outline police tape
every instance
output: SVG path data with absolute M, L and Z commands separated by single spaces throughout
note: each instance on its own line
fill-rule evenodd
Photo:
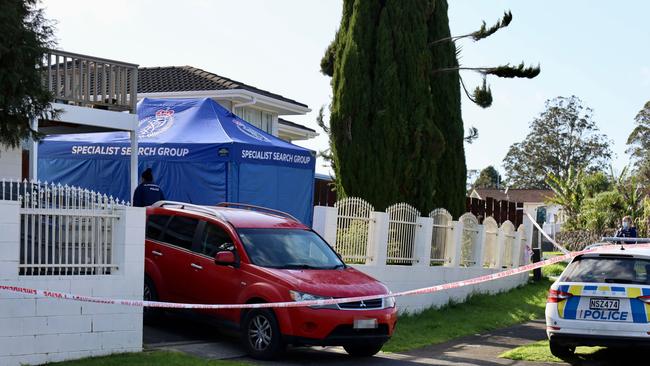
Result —
M 469 286 L 504 278 L 570 259 L 583 254 L 615 248 L 622 248 L 626 245 L 607 245 L 594 248 L 573 252 L 550 258 L 546 260 L 495 273 L 459 281 L 395 293 L 359 296 L 355 297 L 325 299 L 317 300 L 245 304 L 198 304 L 182 303 L 160 302 L 140 300 L 116 299 L 80 295 L 54 291 L 6 285 L 0 285 L 0 291 L 19 293 L 41 297 L 104 304 L 144 307 L 179 309 L 202 309 L 206 310 L 229 309 L 287 308 L 304 307 L 314 307 L 353 302 L 365 301 L 382 298 L 397 297 L 426 294 Z M 633 248 L 650 248 L 650 244 L 633 244 Z
M 552 245 L 558 249 L 564 254 L 568 254 L 570 251 L 556 242 L 553 238 L 551 238 L 528 212 L 525 212 L 526 215 L 532 223 L 538 230 Z

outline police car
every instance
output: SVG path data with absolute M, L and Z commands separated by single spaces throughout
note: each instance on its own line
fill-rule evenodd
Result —
M 576 346 L 650 346 L 650 248 L 638 247 L 634 245 L 607 246 L 607 247 L 575 257 L 552 286 L 549 291 L 545 313 L 547 329 L 551 353 L 559 358 L 572 355 Z

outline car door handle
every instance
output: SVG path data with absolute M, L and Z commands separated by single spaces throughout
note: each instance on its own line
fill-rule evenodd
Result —
M 191 267 L 196 268 L 194 269 L 202 270 L 203 268 L 203 267 L 194 263 L 191 263 Z
M 163 253 L 160 252 L 155 250 L 153 250 L 150 252 L 154 255 L 159 256 L 163 256 Z

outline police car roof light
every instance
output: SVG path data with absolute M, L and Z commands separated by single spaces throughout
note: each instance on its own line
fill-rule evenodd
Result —
M 239 208 L 246 209 L 254 211 L 264 212 L 272 214 L 290 219 L 294 221 L 299 222 L 295 217 L 288 213 L 281 211 L 260 206 L 253 205 L 241 203 L 227 202 L 222 202 L 215 205 L 218 207 Z
M 650 238 L 645 238 L 623 237 L 603 237 L 602 236 L 601 241 L 605 243 L 616 243 L 625 242 L 626 244 L 635 243 L 633 244 L 646 243 L 650 243 Z

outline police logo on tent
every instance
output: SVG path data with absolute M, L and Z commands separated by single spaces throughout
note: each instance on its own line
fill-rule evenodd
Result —
M 148 138 L 157 136 L 169 130 L 174 125 L 174 110 L 168 109 L 160 110 L 156 111 L 155 115 L 146 117 L 139 121 L 138 130 L 138 137 L 143 138 Z
M 240 131 L 247 135 L 260 141 L 269 142 L 271 141 L 265 136 L 244 122 L 241 121 L 236 119 L 233 119 L 233 121 Z

